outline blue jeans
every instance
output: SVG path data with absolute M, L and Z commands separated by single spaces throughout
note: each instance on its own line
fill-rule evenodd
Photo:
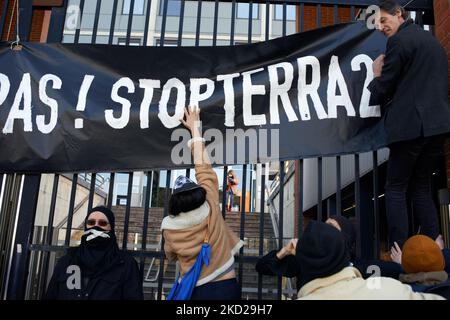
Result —
M 441 153 L 444 137 L 442 136 L 424 137 L 412 140 L 395 143 L 389 146 L 390 150 L 390 154 L 388 162 L 386 183 L 385 187 L 386 201 L 386 210 L 389 233 L 389 243 L 392 247 L 395 240 L 401 248 L 409 235 L 408 228 L 409 227 L 406 196 L 409 186 L 411 193 L 411 198 L 413 203 L 414 215 L 421 227 L 421 234 L 426 235 L 435 240 L 439 233 L 439 224 L 437 211 L 432 198 L 431 181 L 433 164 L 436 157 Z
M 230 211 L 233 208 L 234 204 L 234 194 L 232 190 L 230 189 L 226 191 L 226 204 L 227 208 L 229 205 Z

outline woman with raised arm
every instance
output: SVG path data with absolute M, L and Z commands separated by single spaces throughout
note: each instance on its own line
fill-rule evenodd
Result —
M 169 216 L 164 218 L 161 227 L 165 241 L 164 250 L 169 260 L 177 260 L 180 265 L 180 275 L 175 282 L 171 292 L 168 297 L 169 300 L 203 300 L 228 299 L 233 300 L 240 299 L 241 291 L 236 279 L 234 268 L 234 256 L 244 243 L 234 234 L 226 224 L 220 212 L 218 182 L 217 176 L 205 151 L 205 145 L 198 128 L 200 121 L 200 108 L 190 106 L 185 112 L 185 118 L 182 122 L 186 128 L 190 130 L 192 137 L 188 143 L 193 155 L 197 183 L 184 176 L 180 176 L 176 179 L 173 192 L 169 202 Z

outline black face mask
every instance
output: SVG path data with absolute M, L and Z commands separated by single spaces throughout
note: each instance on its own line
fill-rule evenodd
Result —
M 85 234 L 81 237 L 81 244 L 91 248 L 99 248 L 99 249 L 108 247 L 111 242 L 115 240 L 114 233 L 110 231 L 105 230 L 98 226 L 94 226 L 94 227 L 86 229 Z

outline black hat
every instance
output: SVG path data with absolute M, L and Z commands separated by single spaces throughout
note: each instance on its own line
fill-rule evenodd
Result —
M 299 264 L 300 270 L 299 278 L 301 286 L 317 278 L 324 278 L 337 273 L 349 265 L 349 259 L 348 250 L 342 233 L 334 227 L 323 222 L 311 221 L 305 230 L 296 247 L 296 258 Z
M 200 186 L 188 178 L 188 177 L 181 175 L 175 180 L 173 195 L 178 193 L 188 191 L 195 189 L 200 188 Z
M 348 218 L 344 216 L 340 216 L 334 215 L 329 217 L 329 218 L 334 220 L 338 223 L 340 227 L 342 232 L 348 237 L 351 242 L 354 242 L 356 237 L 356 232 L 354 226 Z
M 356 239 L 356 232 L 354 224 L 346 217 L 345 216 L 341 216 L 333 215 L 335 216 L 331 216 L 328 218 L 334 219 L 339 225 L 341 229 L 341 231 L 346 239 L 348 248 L 351 251 L 352 251 L 355 245 Z M 353 252 L 348 252 L 352 255 Z
M 107 218 L 110 224 L 112 230 L 114 230 L 115 226 L 115 220 L 114 213 L 108 208 L 104 206 L 98 206 L 89 210 L 87 215 L 85 219 L 85 228 L 86 226 L 86 222 L 91 213 L 99 211 L 97 212 L 99 212 L 103 213 Z

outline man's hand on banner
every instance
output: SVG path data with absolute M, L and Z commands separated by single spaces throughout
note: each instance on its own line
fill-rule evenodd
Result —
M 383 54 L 379 55 L 374 61 L 372 66 L 373 68 L 374 77 L 378 77 L 381 76 L 382 68 L 383 68 L 385 55 Z

